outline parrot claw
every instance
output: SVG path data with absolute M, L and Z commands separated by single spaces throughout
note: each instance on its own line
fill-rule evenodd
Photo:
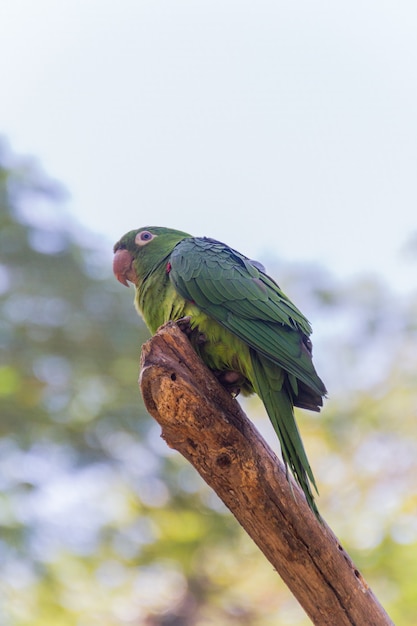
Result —
M 215 371 L 213 372 L 217 379 L 228 392 L 235 398 L 239 395 L 242 385 L 244 381 L 242 375 L 238 372 L 228 370 L 226 371 Z
M 188 337 L 190 336 L 192 332 L 191 323 L 191 316 L 186 316 L 176 320 L 176 323 L 180 330 L 185 333 Z
M 196 346 L 204 344 L 207 340 L 205 334 L 199 331 L 198 328 L 191 328 L 191 316 L 185 316 L 185 317 L 178 319 L 176 323 L 181 331 L 188 337 L 193 345 Z

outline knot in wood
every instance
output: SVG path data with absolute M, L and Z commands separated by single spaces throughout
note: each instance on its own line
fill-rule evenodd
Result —
M 220 453 L 216 460 L 216 465 L 221 468 L 226 468 L 230 466 L 232 461 L 228 453 Z

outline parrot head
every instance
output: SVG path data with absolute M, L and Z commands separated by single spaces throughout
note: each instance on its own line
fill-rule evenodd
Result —
M 182 240 L 192 236 L 184 232 L 168 228 L 151 226 L 129 231 L 115 244 L 114 249 L 113 271 L 117 279 L 125 286 L 129 286 L 128 280 L 137 286 L 157 265 L 167 260 L 175 246 Z

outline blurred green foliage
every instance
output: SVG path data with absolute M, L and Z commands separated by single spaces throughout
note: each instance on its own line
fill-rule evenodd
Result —
M 133 292 L 122 289 L 111 274 L 111 247 L 74 223 L 62 208 L 63 191 L 28 160 L 15 158 L 4 144 L 0 147 L 0 486 L 0 561 L 3 567 L 0 585 L 0 622 L 8 626 L 100 626 L 142 624 L 146 626 L 233 626 L 308 625 L 307 618 L 270 566 L 221 503 L 188 464 L 161 441 L 158 427 L 145 412 L 136 382 L 141 344 L 149 337 L 132 306 Z M 321 490 L 318 506 L 392 617 L 404 626 L 416 625 L 417 603 L 417 294 L 395 295 L 377 277 L 362 277 L 342 286 L 320 268 L 276 267 L 273 259 L 269 270 L 315 324 L 315 363 L 331 392 L 321 416 L 299 412 L 302 433 Z M 258 401 L 250 398 L 244 407 L 276 449 L 277 443 Z

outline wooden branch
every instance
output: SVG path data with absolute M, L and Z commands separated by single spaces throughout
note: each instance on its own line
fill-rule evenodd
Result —
M 204 479 L 216 492 L 274 567 L 314 623 L 321 626 L 365 626 L 385 626 L 393 624 L 361 575 L 328 526 L 319 522 L 309 508 L 302 492 L 292 479 L 287 480 L 284 467 L 242 411 L 237 401 L 230 396 L 197 356 L 186 336 L 175 324 L 170 322 L 159 330 L 157 334 L 142 347 L 140 384 L 145 404 L 150 413 L 162 426 L 162 436 L 170 447 L 176 449 L 191 462 Z

